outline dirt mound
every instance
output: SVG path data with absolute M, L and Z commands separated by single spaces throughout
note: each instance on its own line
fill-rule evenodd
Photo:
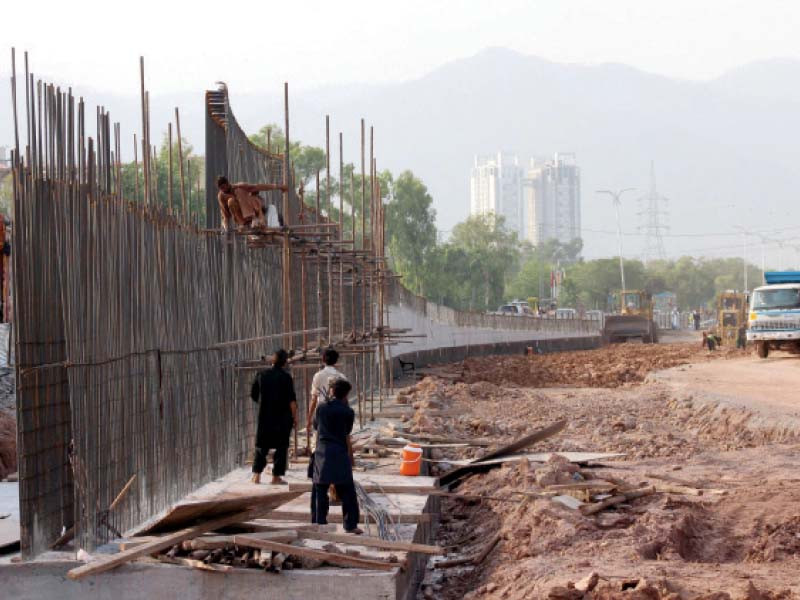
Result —
M 5 411 L 0 411 L 0 480 L 17 470 L 16 424 L 15 418 Z
M 710 358 L 720 358 L 736 354 L 735 350 L 710 353 L 696 344 L 683 344 L 661 345 L 617 344 L 594 350 L 523 356 L 498 356 L 468 359 L 463 363 L 462 380 L 471 383 L 482 381 L 505 386 L 512 384 L 525 387 L 545 387 L 562 386 L 611 388 L 644 381 L 648 373 Z
M 800 555 L 800 516 L 794 516 L 787 519 L 765 525 L 758 533 L 758 537 L 747 555 L 747 560 L 751 562 L 775 562 Z

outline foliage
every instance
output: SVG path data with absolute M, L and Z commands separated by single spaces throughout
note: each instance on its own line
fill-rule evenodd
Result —
M 305 187 L 314 180 L 317 172 L 326 170 L 325 149 L 314 146 L 305 145 L 299 140 L 290 141 L 290 160 L 299 184 L 301 181 Z M 274 123 L 263 126 L 256 134 L 249 136 L 250 141 L 266 149 L 269 138 L 269 150 L 282 155 L 285 151 L 285 137 L 282 128 Z M 333 171 L 335 165 L 331 165 Z
M 432 207 L 433 201 L 425 185 L 408 170 L 400 174 L 391 187 L 392 197 L 385 208 L 388 250 L 393 259 L 395 269 L 404 275 L 407 288 L 420 292 L 423 292 L 423 279 L 428 267 L 426 263 L 429 255 L 436 245 L 435 211 Z
M 184 193 L 186 197 L 187 211 L 195 220 L 204 221 L 206 203 L 205 198 L 205 164 L 204 157 L 193 154 L 193 148 L 184 137 L 180 148 L 184 159 L 183 167 Z M 151 171 L 156 192 L 155 201 L 163 206 L 169 206 L 170 173 L 169 172 L 170 158 L 168 138 L 165 134 L 158 152 L 151 162 Z M 144 170 L 140 155 L 135 162 L 121 164 L 121 173 L 123 197 L 128 200 L 144 202 Z M 177 212 L 182 210 L 180 161 L 177 140 L 173 138 L 172 151 L 172 209 Z
M 6 215 L 10 214 L 13 203 L 13 197 L 12 176 L 9 174 L 0 180 L 0 213 Z
M 742 260 L 735 258 L 696 258 L 685 256 L 673 261 L 653 261 L 646 266 L 638 260 L 625 260 L 626 285 L 630 289 L 643 289 L 653 294 L 668 291 L 676 293 L 678 306 L 682 311 L 712 305 L 718 293 L 727 289 L 743 289 Z M 560 305 L 606 309 L 609 294 L 620 288 L 619 259 L 609 258 L 576 263 L 567 270 L 566 278 L 559 301 Z M 754 265 L 748 265 L 748 278 L 750 286 L 757 285 L 761 279 L 761 273 Z

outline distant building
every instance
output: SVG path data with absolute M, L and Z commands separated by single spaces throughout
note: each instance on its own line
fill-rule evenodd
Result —
M 516 156 L 499 152 L 495 155 L 475 157 L 470 179 L 470 216 L 483 215 L 491 213 L 504 217 L 506 229 L 515 232 L 522 238 L 524 234 L 523 229 L 522 182 L 523 171 Z
M 556 239 L 564 244 L 581 237 L 580 208 L 580 170 L 575 161 L 575 154 L 557 153 L 552 160 L 542 161 L 532 160 L 522 180 L 522 190 L 524 219 L 523 238 L 536 245 L 550 239 Z
M 8 149 L 4 146 L 0 146 L 0 167 L 5 167 L 10 166 L 10 158 L 8 155 Z

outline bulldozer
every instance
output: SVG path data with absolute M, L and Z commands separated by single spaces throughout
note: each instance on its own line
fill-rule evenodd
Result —
M 716 304 L 717 314 L 717 323 L 712 332 L 720 339 L 722 344 L 727 344 L 735 346 L 739 330 L 747 325 L 748 294 L 731 290 L 727 290 L 718 295 Z
M 603 331 L 603 343 L 613 343 L 624 342 L 630 339 L 640 338 L 643 343 L 658 343 L 658 329 L 653 317 L 653 306 L 651 293 L 640 290 L 620 290 L 613 295 L 613 314 L 606 316 Z

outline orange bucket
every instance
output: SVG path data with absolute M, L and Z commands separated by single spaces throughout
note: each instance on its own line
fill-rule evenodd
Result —
M 420 446 L 416 444 L 407 444 L 402 450 L 402 455 L 400 471 L 401 474 L 407 476 L 417 476 L 420 474 L 422 454 L 422 450 Z

